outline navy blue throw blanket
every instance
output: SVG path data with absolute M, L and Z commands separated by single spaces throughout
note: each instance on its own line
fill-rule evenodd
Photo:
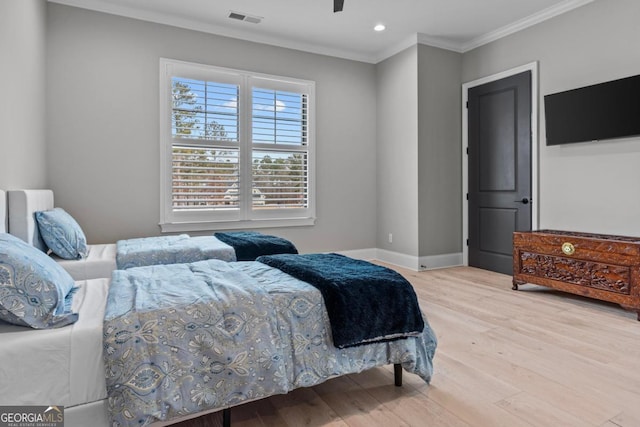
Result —
M 327 309 L 332 331 L 334 345 L 339 348 L 354 346 L 370 342 L 386 341 L 419 335 L 424 328 L 424 321 L 418 304 L 416 295 L 410 283 L 398 273 L 385 267 L 337 254 L 329 254 L 282 255 L 262 256 L 256 260 L 286 273 L 315 287 L 321 292 Z
M 253 261 L 258 257 L 263 255 L 284 254 L 297 254 L 298 252 L 293 243 L 288 240 L 276 236 L 268 235 L 257 232 L 240 231 L 238 232 L 214 233 L 215 237 L 234 248 L 237 261 Z

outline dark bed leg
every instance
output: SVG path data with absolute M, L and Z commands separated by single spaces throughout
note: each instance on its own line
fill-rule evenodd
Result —
M 399 387 L 402 386 L 402 368 L 401 364 L 394 364 L 394 380 L 395 386 Z
M 223 427 L 230 427 L 231 425 L 231 413 L 230 408 L 225 408 L 227 409 L 223 409 L 223 421 L 222 423 Z

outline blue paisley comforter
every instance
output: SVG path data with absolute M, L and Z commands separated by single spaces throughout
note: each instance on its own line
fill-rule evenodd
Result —
M 327 313 L 320 293 L 317 289 L 278 270 L 257 262 L 225 263 L 217 259 L 188 264 L 162 265 L 114 272 L 104 321 L 104 353 L 109 407 L 114 426 L 142 426 L 158 420 L 167 420 L 207 410 L 219 409 L 321 383 L 330 377 L 359 372 L 373 367 L 400 362 L 404 369 L 430 382 L 436 338 L 427 321 L 421 335 L 400 340 L 339 349 L 333 345 Z
M 232 247 L 213 236 L 199 236 L 191 237 L 187 234 L 163 236 L 122 240 L 117 242 L 116 265 L 121 270 L 135 267 L 164 264 L 187 263 L 210 259 L 217 259 L 225 261 L 236 261 L 236 254 Z

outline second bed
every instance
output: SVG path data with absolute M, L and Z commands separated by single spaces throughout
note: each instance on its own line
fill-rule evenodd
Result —
M 251 260 L 260 255 L 267 255 L 279 253 L 297 253 L 295 246 L 289 241 L 280 237 L 250 232 L 238 232 L 234 233 L 216 233 L 216 235 L 190 237 L 186 234 L 122 240 L 116 243 L 87 245 L 86 255 L 78 259 L 63 259 L 53 254 L 54 259 L 76 280 L 86 280 L 96 278 L 109 278 L 114 270 L 146 265 L 184 263 L 208 259 L 217 259 L 229 262 Z M 42 190 L 11 190 L 7 192 L 8 206 L 8 229 L 11 234 L 45 252 L 49 249 L 43 239 L 36 218 L 36 213 L 54 210 L 54 198 L 52 190 Z

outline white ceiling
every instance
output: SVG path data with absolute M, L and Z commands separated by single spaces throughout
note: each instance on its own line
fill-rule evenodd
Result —
M 586 4 L 595 0 L 345 0 L 343 12 L 333 13 L 333 0 L 48 0 L 53 2 L 242 39 L 362 61 L 376 63 L 407 47 L 419 42 L 460 52 L 464 52 L 491 41 Z M 230 11 L 261 17 L 263 22 L 257 24 L 229 19 L 228 15 Z M 384 22 L 388 30 L 379 33 L 373 32 L 373 25 Z

